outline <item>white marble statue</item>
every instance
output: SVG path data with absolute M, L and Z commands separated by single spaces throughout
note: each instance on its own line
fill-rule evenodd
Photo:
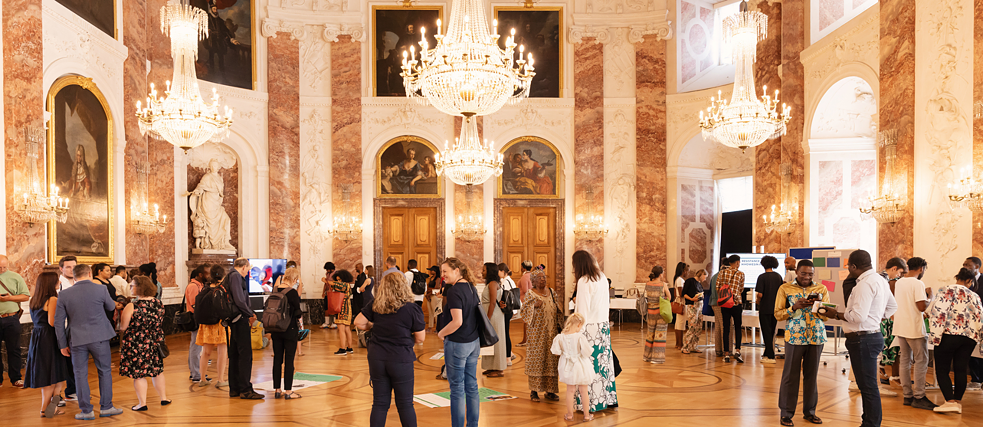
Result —
M 189 198 L 189 206 L 191 210 L 190 218 L 193 224 L 193 236 L 195 240 L 195 249 L 210 251 L 236 251 L 230 241 L 231 220 L 224 207 L 224 184 L 223 177 L 219 174 L 220 164 L 218 160 L 213 159 L 208 162 L 209 172 L 204 175 L 194 190 L 183 195 Z

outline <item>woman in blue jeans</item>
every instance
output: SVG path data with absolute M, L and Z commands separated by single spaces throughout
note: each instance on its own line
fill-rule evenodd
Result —
M 370 418 L 370 427 L 381 427 L 385 426 L 393 391 L 401 425 L 405 427 L 417 427 L 417 421 L 413 403 L 414 379 L 414 364 L 416 357 L 413 346 L 424 341 L 425 335 L 425 324 L 421 308 L 414 303 L 414 296 L 411 292 L 404 275 L 400 273 L 391 273 L 383 278 L 379 286 L 374 290 L 375 296 L 371 304 L 364 306 L 361 312 L 354 321 L 356 327 L 362 330 L 372 330 L 368 343 L 367 357 L 373 389 L 373 403 Z
M 444 355 L 448 381 L 450 386 L 450 395 L 452 427 L 477 427 L 479 416 L 479 400 L 477 378 L 477 365 L 480 348 L 476 307 L 480 304 L 474 284 L 473 276 L 467 265 L 459 259 L 451 257 L 446 259 L 440 266 L 443 282 L 452 284 L 445 295 L 446 305 L 444 312 L 450 314 L 450 322 L 439 331 L 438 336 L 444 341 Z

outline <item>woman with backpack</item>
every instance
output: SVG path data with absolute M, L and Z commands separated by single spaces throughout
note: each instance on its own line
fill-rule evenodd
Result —
M 292 392 L 295 354 L 298 346 L 299 320 L 303 314 L 300 307 L 300 296 L 297 290 L 293 288 L 293 284 L 299 280 L 300 273 L 298 268 L 289 268 L 273 292 L 283 295 L 283 300 L 287 301 L 287 316 L 290 320 L 288 326 L 282 331 L 270 332 L 273 346 L 274 359 L 273 372 L 273 383 L 275 390 L 275 398 L 294 399 L 302 398 L 301 395 Z M 284 387 L 281 391 L 281 370 Z M 267 317 L 264 313 L 264 322 Z
M 527 293 L 520 310 L 521 318 L 527 326 L 527 346 L 524 372 L 528 379 L 528 385 L 531 391 L 530 398 L 533 402 L 540 402 L 539 392 L 545 392 L 547 400 L 558 401 L 558 356 L 550 352 L 553 341 L 564 321 L 559 305 L 562 300 L 547 285 L 547 278 L 544 270 L 538 268 L 533 270 L 530 277 L 532 288 Z
M 505 318 L 504 326 L 506 346 L 506 352 L 508 359 L 508 365 L 511 365 L 515 357 L 512 353 L 512 344 L 510 336 L 510 323 L 515 313 L 515 310 L 519 309 L 519 300 L 518 289 L 515 283 L 510 277 L 511 271 L 506 263 L 500 263 L 498 266 L 498 275 L 502 290 L 502 297 L 499 305 L 503 311 Z
M 195 302 L 196 321 L 199 321 L 199 328 L 196 340 L 196 344 L 202 347 L 200 363 L 201 379 L 198 384 L 201 387 L 209 386 L 209 382 L 206 378 L 209 365 L 208 361 L 213 351 L 217 351 L 217 363 L 218 381 L 215 387 L 225 387 L 229 384 L 226 378 L 226 366 L 228 361 L 227 350 L 227 332 L 221 321 L 211 324 L 203 324 L 199 319 L 213 308 L 199 304 L 208 292 L 200 292 Z M 219 288 L 225 276 L 225 269 L 219 265 L 212 265 L 210 272 L 210 281 L 208 289 Z

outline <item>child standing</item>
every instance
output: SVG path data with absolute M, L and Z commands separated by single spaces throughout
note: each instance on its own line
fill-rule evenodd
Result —
M 593 378 L 593 371 L 591 358 L 592 347 L 582 333 L 585 319 L 581 313 L 574 313 L 567 320 L 561 333 L 554 338 L 551 348 L 552 354 L 561 355 L 558 366 L 558 379 L 567 385 L 566 401 L 567 409 L 564 419 L 568 421 L 573 420 L 575 391 L 579 388 L 581 398 L 586 399 L 588 395 L 588 387 Z M 593 420 L 593 416 L 585 404 L 584 422 Z

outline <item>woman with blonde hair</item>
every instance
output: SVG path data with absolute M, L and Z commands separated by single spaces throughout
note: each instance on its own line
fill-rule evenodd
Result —
M 303 396 L 292 392 L 295 355 L 298 346 L 300 319 L 303 314 L 300 307 L 301 299 L 298 290 L 294 288 L 294 283 L 299 283 L 300 273 L 299 268 L 288 268 L 272 292 L 283 293 L 283 299 L 288 303 L 290 311 L 287 315 L 292 319 L 286 330 L 282 332 L 270 332 L 274 354 L 273 377 L 273 384 L 275 391 L 275 398 L 296 399 Z M 280 388 L 282 374 L 284 389 Z
M 413 404 L 415 352 L 413 348 L 415 344 L 423 343 L 425 336 L 425 325 L 422 309 L 414 303 L 414 296 L 410 291 L 404 275 L 400 273 L 390 273 L 382 279 L 381 283 L 375 290 L 375 297 L 370 305 L 366 305 L 353 322 L 359 330 L 373 330 L 368 340 L 367 356 L 373 389 L 373 403 L 370 418 L 370 427 L 384 427 L 393 393 L 401 425 L 405 427 L 415 427 L 417 423 Z
M 481 314 L 476 311 L 479 306 L 479 299 L 474 283 L 474 278 L 468 265 L 459 259 L 451 257 L 444 260 L 440 265 L 441 273 L 445 283 L 451 285 L 445 293 L 446 306 L 444 317 L 450 316 L 449 322 L 437 334 L 444 342 L 445 365 L 450 389 L 451 421 L 452 427 L 477 427 L 479 418 L 479 398 L 477 380 L 477 365 L 480 348 L 478 327 L 480 320 L 476 317 Z

